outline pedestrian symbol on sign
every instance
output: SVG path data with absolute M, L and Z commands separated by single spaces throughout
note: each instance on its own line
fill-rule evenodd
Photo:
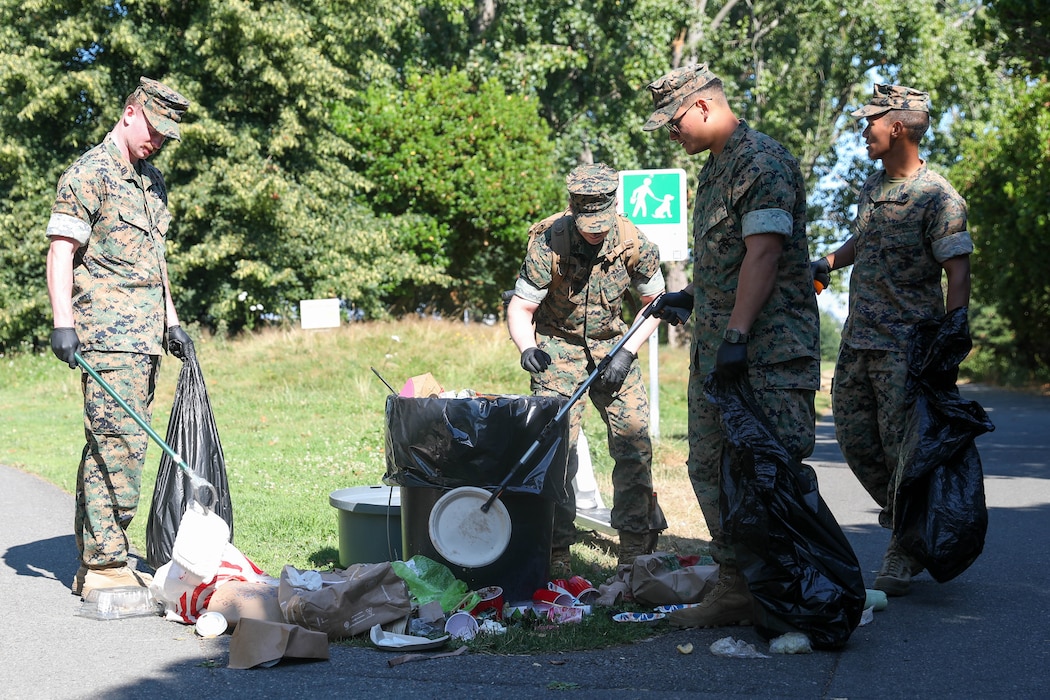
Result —
M 662 261 L 685 260 L 688 254 L 686 238 L 686 176 L 683 169 L 656 169 L 648 170 L 620 171 L 620 186 L 618 192 L 618 211 L 626 216 L 644 233 L 647 238 L 659 246 Z
M 649 223 L 658 224 L 676 224 L 681 222 L 680 213 L 683 207 L 675 204 L 679 197 L 680 181 L 676 173 L 669 173 L 638 175 L 624 175 L 623 180 L 624 193 L 631 206 L 629 217 L 636 225 Z

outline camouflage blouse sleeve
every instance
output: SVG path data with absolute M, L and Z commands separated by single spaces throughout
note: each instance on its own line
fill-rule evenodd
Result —
M 91 225 L 102 204 L 102 192 L 94 172 L 87 169 L 80 170 L 81 160 L 65 172 L 60 179 L 46 232 L 47 238 L 62 237 L 74 239 L 81 245 L 86 244 L 91 235 Z

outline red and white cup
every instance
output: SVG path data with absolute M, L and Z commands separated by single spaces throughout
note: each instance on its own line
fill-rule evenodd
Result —
M 481 601 L 470 611 L 473 616 L 478 617 L 490 610 L 494 612 L 494 616 L 496 620 L 502 620 L 504 603 L 503 589 L 498 586 L 490 586 L 476 591 L 481 597 Z
M 575 575 L 566 581 L 565 591 L 582 604 L 590 604 L 601 595 L 591 582 L 579 575 Z
M 563 590 L 560 591 L 549 589 L 537 589 L 533 595 L 533 602 L 539 604 L 551 606 L 552 605 L 571 607 L 575 602 L 575 598 L 570 594 Z
M 558 605 L 552 605 L 547 612 L 547 618 L 551 621 L 558 624 L 577 623 L 581 622 L 585 612 L 582 608 L 576 607 L 569 607 Z

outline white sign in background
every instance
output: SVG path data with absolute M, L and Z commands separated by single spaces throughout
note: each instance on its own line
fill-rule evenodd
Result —
M 659 246 L 661 262 L 685 261 L 689 257 L 686 173 L 681 169 L 620 170 L 617 197 L 618 212 L 628 217 L 642 232 L 647 238 Z M 660 438 L 659 408 L 658 347 L 657 333 L 653 333 L 649 340 L 649 366 L 650 388 L 649 393 L 651 437 Z
M 637 226 L 649 240 L 658 245 L 662 262 L 686 260 L 688 256 L 688 225 L 686 173 L 681 169 L 620 170 L 617 197 L 618 212 L 626 216 Z

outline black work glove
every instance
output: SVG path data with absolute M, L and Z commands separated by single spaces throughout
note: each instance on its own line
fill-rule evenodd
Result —
M 694 304 L 694 297 L 692 293 L 683 291 L 664 293 L 650 305 L 648 315 L 656 317 L 673 325 L 678 325 L 683 323 L 688 319 L 692 312 Z
M 636 355 L 622 347 L 611 359 L 601 374 L 599 379 L 604 388 L 610 393 L 615 393 L 620 389 L 634 362 Z
M 746 376 L 748 367 L 747 343 L 731 343 L 724 340 L 716 352 L 715 370 L 727 378 L 735 378 L 741 375 Z
M 192 341 L 186 332 L 178 324 L 167 328 L 167 348 L 169 352 L 181 361 L 185 362 L 188 358 L 194 354 L 194 346 Z
M 549 354 L 541 350 L 537 347 L 533 347 L 525 350 L 521 355 L 521 364 L 522 368 L 531 373 L 536 373 L 544 371 L 550 366 L 552 360 Z
M 71 327 L 64 327 L 62 328 L 54 328 L 51 333 L 50 342 L 53 352 L 59 359 L 68 364 L 71 369 L 76 369 L 77 365 L 75 355 L 79 350 L 81 345 L 75 329 Z
M 829 262 L 825 256 L 819 259 L 811 262 L 811 272 L 815 290 L 817 295 L 830 285 L 830 277 L 831 267 Z

